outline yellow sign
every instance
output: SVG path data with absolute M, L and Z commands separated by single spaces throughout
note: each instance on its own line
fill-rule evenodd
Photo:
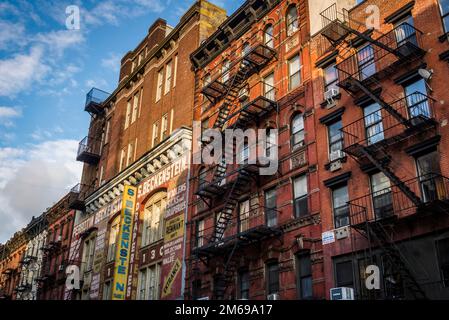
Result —
M 170 272 L 166 278 L 164 282 L 164 285 L 162 289 L 162 293 L 161 297 L 163 298 L 170 294 L 172 289 L 172 286 L 177 275 L 181 269 L 182 265 L 179 259 L 177 259 L 174 264 Z
M 173 218 L 166 221 L 165 229 L 164 240 L 165 243 L 172 240 L 177 238 L 183 236 L 184 232 L 184 220 L 183 215 L 179 215 L 179 216 Z
M 113 287 L 112 296 L 112 300 L 124 300 L 126 291 L 129 268 L 129 260 L 131 248 L 131 240 L 134 220 L 133 220 L 136 202 L 137 188 L 129 186 L 125 186 L 123 195 L 120 225 L 119 235 L 116 250 Z

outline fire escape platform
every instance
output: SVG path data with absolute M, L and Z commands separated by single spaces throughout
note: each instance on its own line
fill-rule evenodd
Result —
M 246 104 L 239 110 L 228 117 L 227 121 L 235 117 L 240 114 L 240 116 L 235 122 L 230 124 L 230 127 L 235 128 L 245 128 L 248 124 L 249 121 L 256 121 L 261 118 L 265 116 L 274 110 L 277 110 L 277 103 L 263 96 L 260 96 Z

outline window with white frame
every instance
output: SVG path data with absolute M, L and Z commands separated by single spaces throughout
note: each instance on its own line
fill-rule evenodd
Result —
M 195 243 L 196 247 L 202 247 L 204 244 L 204 219 L 202 219 L 197 221 L 195 226 L 196 228 L 195 237 Z
M 331 161 L 335 161 L 340 159 L 344 157 L 343 148 L 344 144 L 344 140 L 343 133 L 340 129 L 342 129 L 342 121 L 340 120 L 328 125 L 329 160 Z
M 132 115 L 131 120 L 131 124 L 135 122 L 137 118 L 138 114 L 139 102 L 139 97 L 140 95 L 138 91 L 134 96 L 133 105 Z
M 162 95 L 163 83 L 163 69 L 162 69 L 158 71 L 157 76 L 157 85 L 156 98 L 156 102 L 157 102 L 161 99 Z
M 142 242 L 141 247 L 145 246 L 162 239 L 163 235 L 163 220 L 165 215 L 166 205 L 166 192 L 160 192 L 153 196 L 148 202 L 145 207 L 144 214 L 143 223 L 142 238 Z
M 301 68 L 300 55 L 298 54 L 288 60 L 289 90 L 291 90 L 299 86 L 301 82 Z
M 178 60 L 178 55 L 175 55 L 174 59 L 174 63 L 173 80 L 173 88 L 176 87 L 177 76 Z
M 265 27 L 264 34 L 264 43 L 267 47 L 272 48 L 274 48 L 274 40 L 273 25 L 270 24 Z
M 222 82 L 224 83 L 228 81 L 229 80 L 230 70 L 229 72 L 230 66 L 230 61 L 226 59 L 226 60 L 223 61 L 222 68 Z
M 126 111 L 125 122 L 125 129 L 128 128 L 129 124 L 130 124 L 131 114 L 131 101 L 130 99 L 127 103 Z
M 105 142 L 103 143 L 107 144 L 109 142 L 110 128 L 110 119 L 108 119 L 106 124 L 105 137 Z
M 123 149 L 121 150 L 119 166 L 119 171 L 122 171 L 124 169 L 125 165 L 126 157 L 126 153 L 125 149 Z
M 162 117 L 161 126 L 161 140 L 162 140 L 168 136 L 168 114 L 164 114 Z
M 172 70 L 172 61 L 169 61 L 166 66 L 165 79 L 165 87 L 164 94 L 167 94 L 170 90 L 171 86 Z
M 107 281 L 104 283 L 103 290 L 103 300 L 111 300 L 112 298 L 112 281 Z
M 302 114 L 296 114 L 293 118 L 291 124 L 291 143 L 292 149 L 295 149 L 299 147 L 304 145 L 305 136 L 304 123 L 304 118 Z
M 287 36 L 291 36 L 294 33 L 299 29 L 298 16 L 298 11 L 295 5 L 292 5 L 288 8 L 287 13 L 286 19 L 287 27 Z
M 161 264 L 158 263 L 146 268 L 144 268 L 139 271 L 138 283 L 138 287 L 137 300 L 158 300 L 159 296 L 161 267 Z
M 264 78 L 264 97 L 272 101 L 274 101 L 276 100 L 275 96 L 274 77 L 274 73 L 272 73 L 270 74 Z
M 295 217 L 298 218 L 306 216 L 309 214 L 308 201 L 308 193 L 307 178 L 306 174 L 298 177 L 293 180 L 294 194 L 294 201 Z
M 120 216 L 116 217 L 118 218 L 115 218 L 111 225 L 109 236 L 108 249 L 108 254 L 107 261 L 110 262 L 114 260 L 115 259 L 116 249 L 116 244 L 119 231 L 120 220 Z
M 128 146 L 127 158 L 126 165 L 127 166 L 128 166 L 133 162 L 134 150 L 133 145 L 131 142 Z
M 248 230 L 250 226 L 250 203 L 249 199 L 239 203 L 239 231 L 240 233 L 244 232 Z
M 153 147 L 158 144 L 159 140 L 159 121 L 156 121 L 153 125 L 153 134 L 152 147 Z

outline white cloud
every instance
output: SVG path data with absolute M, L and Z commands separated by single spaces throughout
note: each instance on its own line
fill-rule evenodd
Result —
M 11 23 L 6 21 L 0 20 L 0 50 L 6 49 L 9 44 L 19 45 L 23 45 L 26 41 L 25 32 L 25 26 L 21 23 Z
M 29 88 L 32 83 L 41 81 L 46 76 L 50 69 L 50 67 L 44 64 L 42 60 L 44 51 L 42 47 L 37 46 L 30 49 L 30 54 L 19 54 L 9 59 L 0 60 L 0 96 L 14 96 L 18 93 Z
M 20 117 L 22 114 L 21 110 L 17 108 L 10 107 L 0 106 L 0 126 L 9 127 L 13 127 L 14 123 L 13 119 L 16 118 Z
M 79 180 L 83 164 L 75 161 L 78 142 L 74 140 L 55 140 L 31 145 L 26 148 L 0 148 L 0 201 L 2 205 L 0 209 L 0 242 L 4 242 L 16 231 L 24 227 L 32 217 L 40 214 L 66 194 Z
M 65 50 L 74 46 L 79 45 L 85 41 L 83 33 L 77 30 L 59 30 L 57 31 L 53 31 L 46 33 L 40 33 L 36 35 L 35 40 L 40 43 L 44 44 L 49 52 L 61 57 Z
M 108 57 L 101 60 L 101 64 L 104 68 L 109 69 L 114 71 L 118 71 L 120 67 L 121 61 L 121 56 L 117 54 L 113 53 L 110 53 Z

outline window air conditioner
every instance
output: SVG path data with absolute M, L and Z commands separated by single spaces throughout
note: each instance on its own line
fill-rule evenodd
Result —
M 334 104 L 335 100 L 334 99 L 339 93 L 339 91 L 337 89 L 333 88 L 325 92 L 324 97 L 325 95 L 325 99 L 329 105 Z
M 271 294 L 267 296 L 267 300 L 280 300 L 280 295 L 277 293 L 273 293 L 275 294 Z
M 331 152 L 329 157 L 330 159 L 330 161 L 335 161 L 344 157 L 344 154 L 342 150 L 337 150 L 332 152 Z
M 336 288 L 331 288 L 330 291 L 330 299 L 333 300 L 354 300 L 354 291 L 352 288 L 344 287 L 338 287 Z

